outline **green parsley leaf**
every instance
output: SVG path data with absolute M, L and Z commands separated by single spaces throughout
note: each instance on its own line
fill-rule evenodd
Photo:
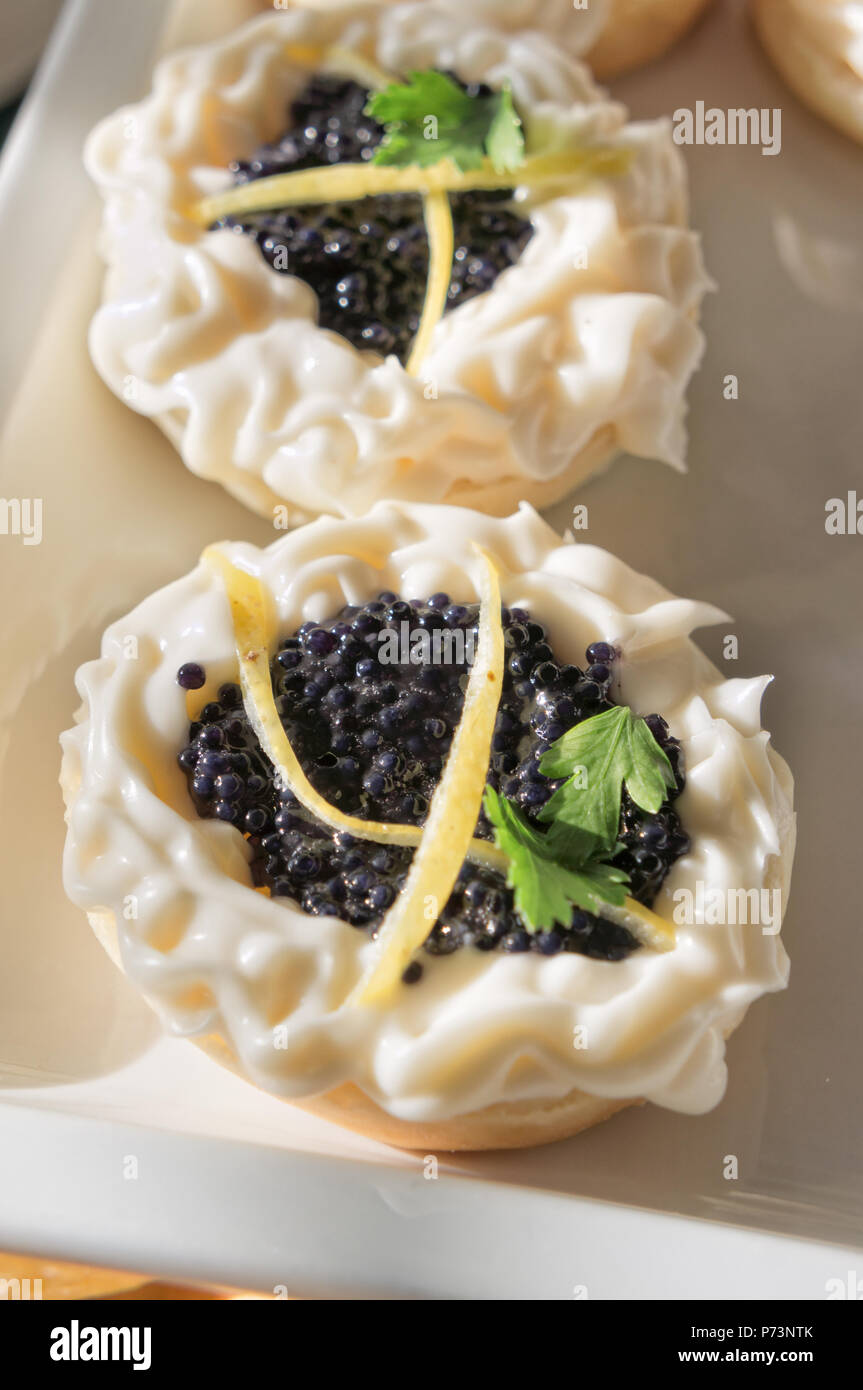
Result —
M 427 167 L 449 157 L 461 172 L 480 167 L 487 154 L 497 172 L 510 172 L 524 161 L 524 141 L 520 123 L 508 89 L 485 96 L 471 96 L 446 74 L 431 70 L 410 72 L 408 82 L 391 85 L 370 95 L 365 112 L 387 128 L 385 138 L 373 155 L 372 163 L 402 166 L 415 165 Z
M 491 122 L 485 144 L 486 151 L 496 172 L 501 173 L 515 171 L 524 161 L 525 157 L 522 124 L 513 104 L 510 87 L 506 87 L 500 92 L 498 105 Z
M 657 743 L 643 719 L 637 719 L 628 707 L 618 706 L 583 721 L 566 732 L 542 757 L 539 766 L 543 775 L 568 778 L 555 792 L 539 813 L 540 821 L 566 824 L 581 834 L 583 844 L 586 837 L 605 852 L 611 851 L 617 839 L 623 784 L 639 808 L 651 813 L 658 812 L 675 779 L 669 759 Z
M 507 884 L 513 891 L 516 910 L 529 931 L 552 928 L 556 922 L 566 926 L 570 922 L 574 906 L 596 913 L 601 911 L 602 902 L 623 905 L 628 878 L 623 871 L 595 856 L 579 864 L 572 848 L 566 849 L 567 828 L 555 826 L 548 834 L 538 831 L 525 819 L 515 805 L 487 786 L 484 801 L 485 812 L 494 829 L 496 845 L 508 856 Z M 567 855 L 567 862 L 558 862 L 561 854 Z
M 448 75 L 433 69 L 409 72 L 409 81 L 402 83 L 394 83 L 371 94 L 365 109 L 376 121 L 386 126 L 398 123 L 421 124 L 428 115 L 435 115 L 440 122 L 450 127 L 455 125 L 470 112 L 474 100 Z

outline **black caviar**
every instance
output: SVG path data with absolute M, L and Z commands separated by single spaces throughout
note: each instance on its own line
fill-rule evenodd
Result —
M 181 688 L 191 691 L 202 688 L 205 683 L 206 677 L 203 668 L 197 663 L 187 663 L 180 667 L 177 673 L 177 682 Z
M 406 359 L 419 324 L 428 272 L 428 244 L 419 195 L 381 195 L 346 203 L 269 210 L 226 217 L 216 223 L 253 236 L 270 266 L 303 279 L 318 295 L 320 325 L 343 335 L 354 347 Z M 250 159 L 230 165 L 237 184 L 288 171 L 370 159 L 383 137 L 383 127 L 362 112 L 370 93 L 351 80 L 319 74 L 290 106 L 290 128 L 274 143 L 261 148 Z M 456 245 L 447 307 L 454 307 L 491 288 L 501 271 L 516 262 L 532 234 L 532 226 L 508 207 L 511 189 L 453 194 L 451 201 Z M 476 85 L 464 88 L 472 95 L 486 94 L 490 89 Z
M 324 623 L 307 622 L 283 641 L 271 664 L 274 695 L 287 735 L 310 781 L 327 800 L 349 814 L 381 821 L 423 823 L 460 715 L 477 629 L 478 605 L 453 603 L 445 593 L 408 601 L 386 591 L 362 606 L 349 606 Z M 308 914 L 335 916 L 373 933 L 400 890 L 413 852 L 333 832 L 304 810 L 290 791 L 279 790 L 245 714 L 238 685 L 230 683 L 202 709 L 179 756 L 199 816 L 226 820 L 249 837 L 253 883 L 294 901 Z M 571 726 L 614 705 L 610 692 L 616 651 L 604 642 L 587 648 L 585 669 L 557 662 L 544 628 L 522 609 L 503 610 L 506 664 L 487 782 L 513 800 L 532 821 L 560 782 L 539 773 L 539 757 Z M 424 946 L 431 955 L 448 954 L 461 946 L 554 954 L 563 949 L 614 961 L 638 947 L 624 927 L 576 909 L 567 928 L 529 934 L 514 911 L 512 894 L 499 874 L 466 862 L 452 894 Z M 649 907 L 673 863 L 689 848 L 671 803 L 685 785 L 680 746 L 657 714 L 646 720 L 676 772 L 676 788 L 656 816 L 640 811 L 624 790 L 619 836 L 622 847 L 614 861 L 630 875 L 632 895 Z M 489 824 L 481 814 L 475 833 L 491 839 Z

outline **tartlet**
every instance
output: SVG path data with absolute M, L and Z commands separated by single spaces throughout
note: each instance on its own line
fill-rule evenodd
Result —
M 600 80 L 610 80 L 660 57 L 683 37 L 704 12 L 713 0 L 611 0 L 604 6 L 606 17 L 586 59 Z M 594 9 L 594 0 L 590 0 L 589 8 Z
M 159 64 L 150 97 L 105 119 L 87 143 L 86 163 L 105 201 L 100 247 L 109 267 L 89 340 L 95 366 L 113 391 L 164 429 L 191 471 L 222 484 L 253 509 L 292 525 L 319 514 L 361 515 L 380 498 L 456 503 L 504 514 L 523 499 L 548 505 L 622 450 L 683 467 L 685 388 L 703 350 L 696 317 L 707 282 L 697 236 L 688 228 L 685 168 L 666 121 L 627 124 L 625 109 L 603 96 L 585 67 L 543 33 L 507 32 L 431 3 L 384 6 L 357 2 L 262 17 L 219 42 L 173 55 Z M 473 101 L 509 100 L 526 142 L 526 162 L 503 174 L 482 156 L 492 188 L 478 191 L 449 177 L 455 225 L 452 279 L 447 289 L 445 228 L 429 259 L 420 197 L 375 193 L 359 201 L 284 207 L 274 219 L 230 210 L 229 191 L 274 198 L 267 176 L 320 164 L 362 165 L 362 188 L 390 131 L 364 115 L 364 99 L 378 81 L 430 72 L 449 75 Z M 423 256 L 429 268 L 429 297 L 447 312 L 425 314 Z M 561 177 L 537 183 L 550 161 Z M 296 181 L 281 198 L 298 199 Z M 403 342 L 418 327 L 409 356 Z
M 509 33 L 538 30 L 549 36 L 555 44 L 585 62 L 600 81 L 609 81 L 660 57 L 686 33 L 707 8 L 712 0 L 592 0 L 582 5 L 570 0 L 420 0 L 448 11 L 479 26 L 487 24 Z M 330 8 L 333 0 L 291 0 L 297 7 Z M 264 0 L 259 0 L 259 9 L 269 8 Z M 386 5 L 401 0 L 379 0 Z
M 752 15 L 755 28 L 766 51 L 780 73 L 798 97 L 815 112 L 852 139 L 863 142 L 863 10 L 860 5 L 842 0 L 753 0 Z
M 349 1127 L 405 1147 L 454 1149 L 520 1146 L 565 1137 L 640 1099 L 695 1114 L 717 1104 L 725 1087 L 724 1039 L 759 995 L 785 987 L 788 962 L 777 933 L 788 890 L 794 839 L 791 776 L 760 727 L 759 704 L 768 678 L 725 680 L 690 640 L 690 631 L 724 616 L 705 604 L 679 599 L 594 546 L 562 541 L 526 504 L 504 521 L 450 507 L 384 503 L 357 521 L 318 520 L 261 550 L 243 542 L 218 545 L 189 575 L 148 598 L 105 633 L 101 657 L 78 671 L 82 710 L 63 742 L 62 784 L 68 808 L 64 884 L 108 950 L 174 1033 L 190 1038 L 257 1085 Z M 635 728 L 665 780 L 653 803 L 627 773 L 603 866 L 591 848 L 566 859 L 566 868 L 618 880 L 585 907 L 575 888 L 562 907 L 532 904 L 494 805 L 543 845 L 561 827 L 551 812 L 571 784 L 549 769 L 549 755 L 618 716 Z M 712 922 L 700 907 L 705 893 L 771 895 L 780 906 L 771 924 Z M 298 783 L 276 775 L 273 725 L 261 717 L 255 682 L 271 688 L 276 722 L 321 802 L 313 811 Z M 383 647 L 435 633 L 477 640 L 472 659 L 441 661 Z M 418 863 L 438 858 L 442 885 L 424 927 L 410 904 Z M 271 613 L 270 641 L 256 645 L 228 576 L 238 577 Z M 399 845 L 335 828 L 345 816 L 408 834 Z M 481 757 L 480 782 L 488 784 L 471 841 L 469 750 Z M 461 734 L 471 711 L 489 708 L 486 680 L 493 686 L 492 723 Z M 407 902 L 411 938 L 393 939 L 391 925 Z M 543 860 L 543 877 L 568 882 L 560 863 Z M 509 855 L 505 882 L 492 856 Z M 625 907 L 611 901 L 624 878 Z
M 540 29 L 566 50 L 586 62 L 599 81 L 609 81 L 660 57 L 686 33 L 707 8 L 711 0 L 592 0 L 580 6 L 569 0 L 489 0 L 436 0 L 442 7 L 511 32 Z

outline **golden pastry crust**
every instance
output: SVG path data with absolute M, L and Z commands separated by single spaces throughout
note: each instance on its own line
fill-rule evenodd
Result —
M 815 19 L 807 21 L 789 0 L 753 0 L 751 11 L 754 26 L 762 45 L 776 68 L 797 97 L 813 111 L 849 137 L 863 144 L 863 78 L 838 52 L 812 45 L 812 29 Z M 825 13 L 824 24 L 830 26 L 831 16 Z
M 633 1104 L 644 1103 L 630 1099 L 618 1100 L 590 1095 L 576 1088 L 561 1099 L 496 1103 L 449 1119 L 414 1124 L 385 1112 L 354 1083 L 348 1082 L 316 1096 L 288 1102 L 303 1110 L 376 1141 L 404 1149 L 449 1152 L 525 1148 L 569 1138 Z M 212 1035 L 192 1040 L 214 1060 L 241 1075 L 245 1075 L 224 1040 Z
M 676 43 L 704 12 L 711 0 L 612 0 L 612 13 L 598 41 L 587 54 L 585 59 L 598 79 L 608 81 L 658 58 Z

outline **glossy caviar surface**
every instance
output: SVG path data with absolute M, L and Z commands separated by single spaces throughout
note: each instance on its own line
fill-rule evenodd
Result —
M 406 359 L 420 320 L 428 271 L 428 244 L 419 195 L 386 195 L 345 203 L 266 211 L 225 218 L 219 224 L 253 236 L 266 260 L 276 270 L 298 276 L 313 288 L 318 296 L 320 326 L 338 332 L 357 348 Z M 368 161 L 383 138 L 383 127 L 363 113 L 369 91 L 350 80 L 317 74 L 290 108 L 290 126 L 277 142 L 259 149 L 251 159 L 231 165 L 236 183 L 321 165 Z M 453 195 L 451 202 L 456 241 L 447 307 L 452 308 L 491 288 L 500 273 L 517 260 L 532 234 L 531 225 L 507 206 L 511 194 L 506 190 Z M 474 94 L 488 89 L 472 86 L 465 89 Z
M 446 593 L 407 601 L 388 591 L 360 607 L 346 607 L 325 623 L 306 623 L 282 641 L 271 665 L 274 694 L 283 725 L 309 779 L 327 800 L 349 814 L 381 821 L 423 823 L 460 715 L 477 631 L 478 605 L 454 603 Z M 246 834 L 252 853 L 252 880 L 314 915 L 338 916 L 362 931 L 374 931 L 400 890 L 413 852 L 332 832 L 304 810 L 292 793 L 278 788 L 245 714 L 238 685 L 229 683 L 190 726 L 188 742 L 179 755 L 198 815 L 226 820 Z M 559 782 L 539 773 L 539 757 L 571 726 L 612 706 L 610 693 L 616 651 L 603 642 L 588 647 L 584 668 L 558 663 L 543 627 L 522 609 L 503 610 L 506 664 L 487 780 L 533 820 Z M 563 949 L 615 961 L 637 948 L 627 929 L 576 909 L 568 928 L 529 934 L 514 911 L 511 892 L 497 873 L 465 863 L 455 889 L 424 947 L 438 956 L 468 945 L 476 949 L 555 954 Z M 642 811 L 623 793 L 617 863 L 630 874 L 632 896 L 650 906 L 672 864 L 688 849 L 688 840 L 669 801 L 654 817 Z M 676 770 L 678 795 L 684 784 L 680 748 L 658 715 L 646 720 Z M 475 833 L 491 839 L 490 826 L 481 814 Z M 180 679 L 201 669 L 188 662 L 177 675 Z

